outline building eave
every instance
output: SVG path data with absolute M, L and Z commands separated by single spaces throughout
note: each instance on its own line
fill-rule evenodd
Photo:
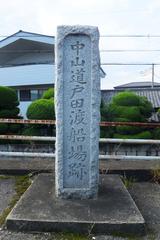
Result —
M 55 37 L 53 36 L 46 35 L 34 33 L 23 31 L 21 30 L 13 34 L 8 37 L 5 38 L 0 41 L 0 48 L 4 47 L 18 40 L 18 39 L 22 39 L 34 41 L 47 43 L 50 44 L 55 44 Z

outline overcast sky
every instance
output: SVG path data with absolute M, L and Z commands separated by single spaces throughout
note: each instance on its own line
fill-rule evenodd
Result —
M 75 25 L 75 24 L 99 26 L 100 35 L 120 35 L 129 34 L 160 35 L 160 0 L 78 0 L 22 0 L 0 0 L 0 35 L 10 35 L 20 30 L 52 35 L 56 35 L 56 26 L 63 24 Z M 150 66 L 111 66 L 101 65 L 107 75 L 106 78 L 101 81 L 101 87 L 104 89 L 109 89 L 121 84 L 136 81 L 151 81 L 151 70 Z M 127 49 L 160 49 L 160 38 L 112 38 L 100 37 L 100 50 Z M 160 52 L 123 52 L 119 53 L 115 52 L 101 52 L 101 63 L 131 63 L 135 62 L 148 63 L 160 62 Z M 160 67 L 156 66 L 155 69 L 155 81 L 160 83 Z

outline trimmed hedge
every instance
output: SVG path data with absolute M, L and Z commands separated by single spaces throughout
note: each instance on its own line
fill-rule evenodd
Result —
M 6 87 L 0 86 L 0 109 L 11 109 L 17 107 L 19 104 L 17 96 L 15 90 L 8 87 Z
M 37 119 L 42 120 L 49 119 L 47 120 L 51 119 L 51 120 L 55 119 L 54 102 L 52 99 L 40 99 L 35 101 L 30 104 L 27 110 L 27 118 L 30 119 Z
M 153 109 L 152 105 L 147 99 L 147 98 L 139 96 L 132 92 L 128 91 L 124 92 L 119 93 L 113 97 L 112 101 L 109 105 L 107 111 L 106 116 L 108 116 L 108 121 L 123 122 L 147 122 L 149 117 L 151 117 L 151 116 Z M 147 139 L 152 138 L 152 135 L 150 131 L 146 130 L 143 128 L 131 126 L 118 126 L 114 128 L 114 134 L 110 135 L 110 137 L 123 138 L 132 138 L 143 139 L 141 138 Z M 107 128 L 106 131 L 107 133 Z
M 118 134 L 116 133 L 112 136 L 115 138 L 130 139 L 151 139 L 152 137 L 152 133 L 149 131 L 145 131 L 135 134 L 131 134 L 133 135 L 129 134 L 125 135 L 126 134 Z
M 15 90 L 11 88 L 7 87 L 0 86 L 0 118 L 21 118 L 18 116 L 19 112 L 20 112 L 18 107 L 19 103 L 17 95 Z M 5 134 L 10 133 L 8 134 L 15 133 L 19 133 L 19 132 L 22 127 L 21 125 L 17 124 L 11 124 L 1 123 L 0 126 L 0 134 Z
M 49 99 L 53 98 L 54 100 L 54 88 L 50 88 L 44 92 L 42 96 L 43 99 Z

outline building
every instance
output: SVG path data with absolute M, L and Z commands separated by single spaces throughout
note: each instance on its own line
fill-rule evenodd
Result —
M 151 102 L 154 109 L 154 112 L 151 119 L 155 121 L 159 121 L 159 120 L 156 113 L 157 111 L 160 107 L 160 83 L 154 82 L 154 85 L 153 83 L 148 81 L 149 82 L 132 82 L 130 83 L 117 86 L 112 90 L 102 90 L 101 95 L 102 93 L 102 98 L 106 103 L 110 103 L 114 95 L 115 95 L 120 92 L 126 91 L 130 91 L 134 92 L 138 95 L 140 96 L 144 96 Z
M 50 87 L 53 87 L 55 78 L 54 69 L 54 64 L 55 60 L 54 55 L 54 49 L 55 39 L 53 36 L 49 36 L 21 31 L 20 31 L 6 38 L 0 42 L 0 86 L 7 86 L 16 89 L 20 103 L 21 115 L 25 116 L 26 110 L 29 104 L 34 100 L 40 98 L 44 91 Z
M 45 90 L 46 90 L 50 87 L 54 87 L 55 77 L 55 37 L 39 34 L 27 32 L 20 30 L 20 31 L 0 41 L 0 86 L 6 86 L 14 88 L 17 92 L 20 104 L 21 115 L 25 117 L 27 108 L 32 101 L 40 98 Z M 105 72 L 101 69 L 101 77 L 105 77 Z

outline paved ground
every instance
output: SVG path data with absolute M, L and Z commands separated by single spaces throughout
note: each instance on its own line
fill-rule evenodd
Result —
M 70 235 L 58 235 L 45 233 L 41 234 L 20 233 L 12 232 L 7 231 L 4 227 L 0 230 L 0 240 L 83 240 L 87 239 L 98 240 L 124 240 L 128 239 L 139 240 L 160 240 L 160 185 L 146 182 L 142 183 L 134 183 L 132 187 L 129 190 L 136 203 L 147 223 L 149 228 L 147 236 L 138 238 L 134 237 L 129 237 L 125 238 L 112 236 L 90 236 L 89 238 L 85 237 L 78 237 Z M 8 204 L 15 192 L 14 189 L 14 179 L 6 179 L 0 177 L 0 214 L 2 214 L 2 211 L 6 208 Z
M 13 195 L 15 194 L 14 185 L 15 184 L 13 179 L 8 179 L 4 176 L 5 177 L 1 176 L 0 179 L 0 215 L 1 215 L 4 209 L 7 208 L 7 207 L 9 203 L 12 198 Z

